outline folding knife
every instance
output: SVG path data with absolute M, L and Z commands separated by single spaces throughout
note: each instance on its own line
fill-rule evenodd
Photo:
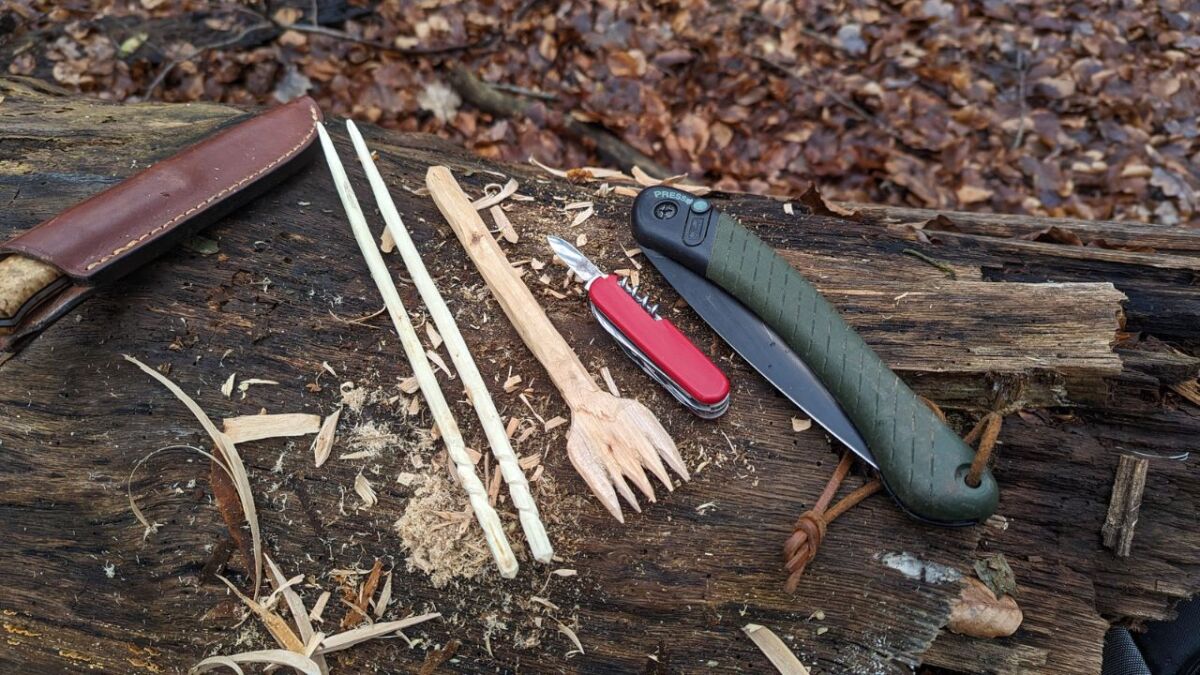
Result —
M 989 470 L 975 487 L 965 481 L 974 453 L 883 362 L 814 287 L 772 249 L 730 217 L 717 212 L 708 200 L 666 187 L 648 187 L 635 200 L 631 217 L 633 233 L 646 257 L 687 302 L 737 352 L 780 391 L 872 467 L 899 505 L 916 518 L 941 525 L 966 525 L 986 519 L 996 509 L 999 488 Z
M 719 417 L 728 409 L 730 388 L 729 382 L 723 372 L 668 320 L 657 314 L 658 304 L 651 305 L 648 296 L 638 296 L 636 287 L 630 286 L 627 279 L 605 274 L 576 248 L 561 238 L 550 236 L 548 241 L 555 254 L 566 263 L 585 284 L 591 309 L 596 319 L 635 363 L 697 416 L 708 419 Z

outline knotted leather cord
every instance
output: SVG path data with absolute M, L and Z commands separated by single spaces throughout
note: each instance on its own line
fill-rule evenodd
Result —
M 793 533 L 784 544 L 785 569 L 790 573 L 784 587 L 787 592 L 794 592 L 807 565 L 816 555 L 829 524 L 845 512 L 882 488 L 879 478 L 872 479 L 850 493 L 830 509 L 829 505 L 847 475 L 854 460 L 852 453 L 846 452 L 842 456 L 834 472 L 813 508 L 802 513 L 793 527 Z M 987 466 L 1001 430 L 1003 415 L 998 412 L 988 412 L 963 439 L 969 444 L 979 441 L 976 454 L 966 478 L 967 485 L 978 486 L 983 471 Z M 920 398 L 945 422 L 945 414 L 936 404 L 925 398 Z

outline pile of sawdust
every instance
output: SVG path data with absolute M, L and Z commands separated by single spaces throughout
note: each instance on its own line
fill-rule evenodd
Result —
M 423 477 L 424 481 L 408 501 L 403 514 L 394 526 L 407 553 L 406 564 L 409 571 L 418 569 L 428 574 L 435 588 L 441 588 L 454 578 L 473 579 L 490 566 L 490 557 L 482 533 L 474 519 L 466 497 L 462 490 L 450 480 L 444 471 L 434 471 Z

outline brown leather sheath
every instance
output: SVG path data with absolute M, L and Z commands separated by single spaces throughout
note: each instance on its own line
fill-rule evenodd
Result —
M 167 251 L 170 247 L 265 192 L 315 157 L 315 126 L 323 117 L 312 98 L 302 97 L 231 126 L 163 161 L 156 164 L 0 245 L 0 258 L 15 253 L 47 263 L 61 271 L 70 283 L 61 291 L 20 318 L 20 322 L 0 338 L 0 351 L 13 351 L 102 286 L 112 282 Z

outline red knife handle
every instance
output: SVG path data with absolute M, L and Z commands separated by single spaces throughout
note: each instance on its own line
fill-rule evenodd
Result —
M 697 401 L 706 405 L 715 405 L 726 399 L 730 390 L 729 381 L 720 369 L 667 319 L 653 316 L 627 291 L 620 286 L 615 275 L 606 275 L 593 281 L 588 290 L 590 300 L 600 312 L 670 378 Z

